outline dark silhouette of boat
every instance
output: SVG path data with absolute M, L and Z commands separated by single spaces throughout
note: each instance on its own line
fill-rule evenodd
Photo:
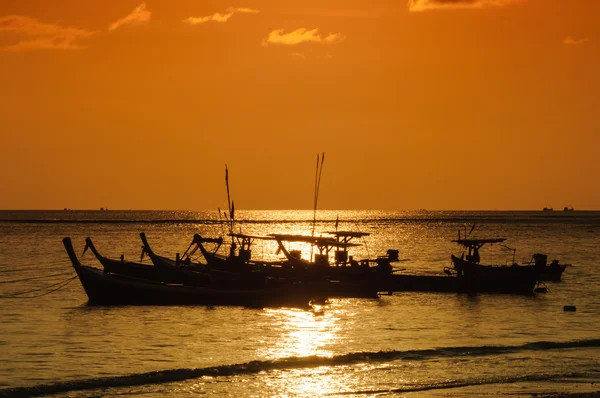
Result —
M 556 282 L 560 281 L 563 273 L 570 264 L 560 264 L 558 259 L 552 260 L 550 264 L 547 264 L 547 255 L 539 253 L 537 253 L 532 256 L 532 260 L 528 264 L 534 264 L 539 271 L 539 281 L 549 281 Z
M 83 254 L 89 249 L 101 264 L 107 273 L 118 274 L 138 278 L 161 281 L 165 281 L 164 275 L 159 272 L 156 267 L 148 263 L 138 263 L 124 260 L 123 256 L 118 260 L 110 259 L 100 254 L 93 243 L 91 238 L 89 236 L 85 241 L 86 243 Z M 165 282 L 177 282 L 173 280 L 167 281 Z
M 288 235 L 252 236 L 240 234 L 232 234 L 237 238 L 242 238 L 239 242 L 239 252 L 230 251 L 229 256 L 215 253 L 223 242 L 195 235 L 193 241 L 200 250 L 210 266 L 220 267 L 245 266 L 255 269 L 261 267 L 260 261 L 251 261 L 251 244 L 254 239 L 275 239 L 278 243 L 280 250 L 285 256 L 285 260 L 264 266 L 264 273 L 307 281 L 336 281 L 350 290 L 361 286 L 372 291 L 391 293 L 413 291 L 424 292 L 483 293 L 503 293 L 532 295 L 538 278 L 525 275 L 519 275 L 520 271 L 508 273 L 502 277 L 482 272 L 467 272 L 459 274 L 455 271 L 440 275 L 414 275 L 398 272 L 392 268 L 391 263 L 399 260 L 397 250 L 388 250 L 387 256 L 380 256 L 375 259 L 356 260 L 348 254 L 348 249 L 356 245 L 349 239 L 366 236 L 363 232 L 338 231 L 331 237 L 317 237 L 302 235 Z M 317 251 L 313 260 L 302 259 L 300 251 L 287 250 L 285 246 L 286 242 L 304 242 L 315 246 Z M 208 242 L 217 243 L 212 250 L 208 250 L 204 244 Z
M 474 284 L 473 288 L 482 291 L 487 291 L 503 293 L 509 293 L 532 294 L 540 278 L 540 268 L 534 265 L 519 265 L 513 262 L 513 265 L 484 265 L 480 263 L 480 257 L 479 250 L 487 244 L 503 243 L 506 239 L 502 238 L 480 239 L 465 239 L 452 240 L 462 246 L 467 250 L 466 257 L 464 251 L 460 258 L 451 254 L 451 258 L 453 265 L 453 270 L 456 274 L 458 278 L 462 278 L 467 284 Z M 446 269 L 447 272 L 453 272 L 449 269 Z
M 182 259 L 177 254 L 175 260 L 156 254 L 152 249 L 144 232 L 139 235 L 143 243 L 143 250 L 150 258 L 156 268 L 161 270 L 165 276 L 169 276 L 182 281 L 187 281 L 201 286 L 209 284 L 220 287 L 227 288 L 259 288 L 266 287 L 281 286 L 281 284 L 271 279 L 267 280 L 267 275 L 254 272 L 247 272 L 241 269 L 235 270 L 213 267 L 200 263 L 191 261 L 191 253 L 186 252 Z
M 212 238 L 204 238 L 196 234 L 193 239 L 194 250 L 198 247 L 210 268 L 232 270 L 237 272 L 256 273 L 273 278 L 300 280 L 316 290 L 331 297 L 376 297 L 381 286 L 382 279 L 391 275 L 392 269 L 390 262 L 397 260 L 398 251 L 390 251 L 390 255 L 371 260 L 356 261 L 348 255 L 347 248 L 359 245 L 349 242 L 350 238 L 369 235 L 361 232 L 336 232 L 334 237 L 318 237 L 303 235 L 291 235 L 275 234 L 267 236 L 260 236 L 237 233 L 229 234 L 234 240 L 227 255 L 217 253 L 222 241 Z M 255 239 L 276 240 L 285 259 L 277 261 L 261 261 L 251 259 L 252 245 Z M 300 251 L 288 250 L 284 245 L 291 242 L 310 244 L 318 252 L 312 260 L 301 258 Z M 204 243 L 217 243 L 212 250 L 207 249 Z M 335 255 L 332 262 L 328 253 L 333 250 Z
M 314 295 L 301 284 L 292 284 L 279 288 L 245 289 L 225 289 L 177 284 L 172 284 L 127 276 L 122 274 L 116 274 L 81 264 L 74 252 L 70 238 L 63 238 L 63 243 L 73 266 L 88 297 L 90 305 L 182 305 L 186 304 L 201 305 L 227 305 L 257 307 L 282 307 L 286 306 L 306 308 Z

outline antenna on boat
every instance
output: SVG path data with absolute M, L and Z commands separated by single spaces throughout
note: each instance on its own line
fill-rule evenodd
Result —
M 513 252 L 513 258 L 512 263 L 515 264 L 516 250 L 516 248 L 512 248 L 506 245 L 501 244 L 500 246 L 501 246 L 507 249 L 508 250 L 514 251 Z
M 226 169 L 225 178 L 227 194 L 228 203 L 229 219 L 229 227 L 230 233 L 233 233 L 234 213 L 233 204 L 230 198 L 230 190 L 229 185 L 228 168 L 226 163 Z
M 322 171 L 324 159 L 324 151 L 320 158 L 317 153 L 317 159 L 315 179 L 314 205 L 313 212 L 313 221 L 312 236 L 314 236 L 316 223 L 316 212 L 317 208 L 318 200 L 320 185 Z
M 468 236 L 470 236 L 474 229 L 475 229 L 476 223 L 474 223 L 469 232 Z
M 218 207 L 219 223 L 221 227 L 221 235 L 224 236 L 223 223 L 223 219 L 220 207 Z

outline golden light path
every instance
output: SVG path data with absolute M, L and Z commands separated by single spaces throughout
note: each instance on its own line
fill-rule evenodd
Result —
M 281 336 L 279 340 L 279 344 L 269 347 L 263 356 L 267 358 L 280 358 L 296 356 L 300 357 L 305 356 L 317 355 L 322 356 L 332 356 L 333 354 L 328 348 L 336 343 L 340 337 L 338 335 L 339 331 L 338 318 L 335 313 L 328 312 L 322 313 L 318 307 L 313 311 L 307 311 L 288 309 L 272 309 L 266 310 L 266 316 L 273 318 L 273 326 L 280 329 Z

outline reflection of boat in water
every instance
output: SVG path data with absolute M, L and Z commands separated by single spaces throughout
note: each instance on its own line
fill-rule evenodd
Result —
M 534 265 L 519 265 L 515 263 L 513 258 L 513 265 L 486 265 L 480 264 L 480 257 L 479 250 L 485 245 L 505 242 L 505 238 L 493 238 L 491 239 L 458 239 L 453 241 L 464 247 L 468 251 L 459 257 L 451 255 L 453 266 L 453 270 L 447 269 L 447 273 L 455 272 L 458 278 L 462 278 L 472 284 L 474 289 L 484 291 L 490 291 L 506 293 L 513 293 L 532 294 L 540 276 L 540 268 Z
M 63 243 L 74 268 L 87 295 L 90 304 L 99 305 L 180 305 L 184 304 L 207 305 L 229 305 L 255 307 L 279 307 L 284 306 L 307 307 L 313 294 L 301 284 L 290 284 L 280 288 L 244 289 L 221 289 L 180 284 L 172 284 L 133 277 L 120 274 L 116 274 L 81 264 L 74 252 L 70 238 L 64 238 Z

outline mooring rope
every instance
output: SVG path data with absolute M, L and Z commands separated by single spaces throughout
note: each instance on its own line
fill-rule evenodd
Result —
M 42 279 L 58 276 L 70 275 L 73 273 L 71 272 L 64 272 L 62 273 L 52 274 L 43 276 L 39 276 L 28 278 L 12 280 L 4 281 L 0 281 L 0 284 L 9 283 L 13 283 L 26 281 Z
M 0 270 L 0 273 L 12 273 L 26 271 L 43 269 L 48 268 L 52 268 L 56 266 L 70 263 L 70 260 L 67 259 L 54 262 L 46 262 L 42 263 L 40 262 L 28 264 L 18 264 L 17 266 L 21 268 L 6 270 Z
M 22 292 L 6 295 L 0 295 L 0 298 L 36 298 L 44 296 L 57 291 L 63 288 L 67 285 L 74 280 L 78 278 L 76 275 L 72 277 L 57 283 L 53 284 L 40 288 Z M 25 297 L 21 297 L 23 295 L 39 291 L 45 290 L 54 286 L 58 286 L 57 288 L 44 293 L 38 295 Z

